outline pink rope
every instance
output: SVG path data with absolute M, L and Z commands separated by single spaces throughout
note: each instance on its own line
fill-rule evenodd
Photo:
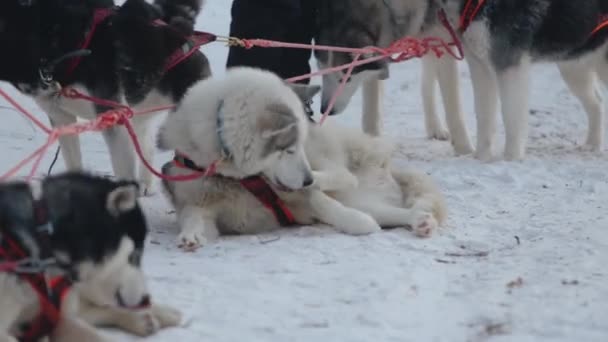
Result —
M 352 48 L 282 42 L 258 39 L 242 40 L 237 40 L 243 47 L 249 49 L 253 47 L 274 47 L 308 49 L 350 53 L 355 55 L 352 62 L 344 65 L 316 71 L 308 74 L 290 78 L 286 81 L 294 82 L 312 77 L 345 70 L 338 88 L 330 100 L 329 106 L 323 114 L 320 124 L 324 122 L 334 106 L 337 99 L 343 91 L 355 67 L 387 58 L 393 62 L 399 62 L 422 56 L 432 51 L 439 58 L 447 54 L 461 61 L 464 57 L 462 46 L 453 28 L 447 20 L 442 10 L 439 15 L 440 20 L 452 37 L 452 43 L 447 43 L 440 38 L 430 37 L 420 40 L 408 37 L 397 40 L 387 48 L 372 47 Z M 130 120 L 135 115 L 141 115 L 171 109 L 175 106 L 163 106 L 149 109 L 136 113 L 129 107 L 123 104 L 108 100 L 100 99 L 83 94 L 72 88 L 62 89 L 61 95 L 69 98 L 86 100 L 99 105 L 114 108 L 87 123 L 81 123 L 50 129 L 0 89 L 0 95 L 4 98 L 20 112 L 31 120 L 42 130 L 49 135 L 47 142 L 7 172 L 0 177 L 0 182 L 12 177 L 22 168 L 30 162 L 34 160 L 28 179 L 33 178 L 45 153 L 62 135 L 76 135 L 91 131 L 101 131 L 119 124 L 124 124 L 133 142 L 136 152 L 142 163 L 151 173 L 160 178 L 171 181 L 189 181 L 214 174 L 220 161 L 215 161 L 205 173 L 200 172 L 179 176 L 167 176 L 158 171 L 146 160 Z M 368 58 L 360 59 L 363 55 L 374 55 Z M 453 51 L 452 46 L 456 46 L 457 52 Z
M 26 110 L 3 90 L 0 87 L 0 95 L 16 109 L 28 118 L 37 126 L 46 133 L 50 135 L 51 129 L 49 128 L 39 120 L 32 114 Z

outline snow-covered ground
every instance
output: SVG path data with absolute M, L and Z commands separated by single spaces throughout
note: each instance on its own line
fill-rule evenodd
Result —
M 525 162 L 484 164 L 468 157 L 454 157 L 448 143 L 426 140 L 419 91 L 419 63 L 414 61 L 393 66 L 386 94 L 385 133 L 400 143 L 396 163 L 412 165 L 433 175 L 449 201 L 449 222 L 430 239 L 419 239 L 401 229 L 363 237 L 345 236 L 323 227 L 306 227 L 257 236 L 227 237 L 194 253 L 182 253 L 174 242 L 178 230 L 171 209 L 161 194 L 142 200 L 151 224 L 151 237 L 144 260 L 155 299 L 181 309 L 185 316 L 182 326 L 160 332 L 151 341 L 419 341 L 608 341 L 608 158 L 577 150 L 586 133 L 586 117 L 580 105 L 569 93 L 553 65 L 534 67 L 530 123 L 529 156 Z M 4 123 L 0 128 L 1 170 L 6 171 L 42 143 L 45 137 L 14 111 L 0 107 Z M 219 34 L 228 34 L 230 0 L 210 0 L 196 27 Z M 99 134 L 86 134 L 82 138 L 86 166 L 96 171 L 110 173 L 108 153 Z M 220 43 L 204 47 L 216 75 L 222 76 L 227 49 Z M 468 127 L 473 135 L 475 124 L 467 67 L 461 65 L 462 82 Z M 346 113 L 332 119 L 359 126 L 361 101 L 357 96 Z M 46 121 L 45 115 L 28 99 L 18 96 L 19 100 Z M 159 154 L 155 164 L 160 167 L 171 155 Z M 116 341 L 132 341 L 131 337 L 117 333 Z M 42 171 L 50 164 L 52 154 L 43 159 Z M 63 170 L 61 159 L 55 170 Z

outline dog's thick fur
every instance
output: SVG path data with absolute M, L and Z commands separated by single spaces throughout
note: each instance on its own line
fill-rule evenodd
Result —
M 106 340 L 92 325 L 114 325 L 136 334 L 145 335 L 153 333 L 162 326 L 175 325 L 179 320 L 179 313 L 172 309 L 154 304 L 149 308 L 138 311 L 132 309 L 150 300 L 141 265 L 147 229 L 145 218 L 137 202 L 138 185 L 130 182 L 115 182 L 90 175 L 69 173 L 47 178 L 38 186 L 19 182 L 0 185 L 0 220 L 2 224 L 0 232 L 10 232 L 20 238 L 32 257 L 39 255 L 41 247 L 35 242 L 33 233 L 36 228 L 34 201 L 39 200 L 45 205 L 49 222 L 53 228 L 50 238 L 50 253 L 58 263 L 55 272 L 68 275 L 76 282 L 63 303 L 59 325 L 50 338 L 54 341 L 99 341 Z M 0 273 L 0 341 L 15 341 L 19 326 L 32 320 L 39 311 L 38 297 L 30 285 L 13 273 Z
M 169 105 L 179 102 L 185 92 L 193 83 L 210 75 L 208 59 L 199 51 L 169 71 L 164 70 L 169 57 L 184 45 L 187 35 L 192 33 L 195 19 L 202 6 L 202 0 L 157 0 L 153 5 L 141 0 L 128 0 L 97 27 L 88 48 L 92 54 L 82 57 L 76 69 L 71 74 L 67 71 L 74 59 L 68 59 L 55 67 L 52 73 L 54 80 L 62 87 L 72 87 L 91 96 L 128 104 L 136 111 L 153 107 Z M 44 61 L 50 61 L 78 49 L 91 29 L 95 9 L 114 8 L 113 0 L 34 0 L 30 1 L 8 0 L 0 3 L 0 39 L 3 43 L 3 54 L 0 58 L 0 80 L 11 82 L 20 90 L 32 96 L 38 104 L 48 115 L 54 127 L 75 123 L 78 118 L 93 119 L 109 108 L 92 104 L 85 100 L 74 100 L 56 95 L 58 88 L 42 83 L 37 71 L 44 66 Z M 139 180 L 142 184 L 142 192 L 147 193 L 152 181 L 151 173 L 141 165 L 137 176 L 137 160 L 129 137 L 124 127 L 114 127 L 102 132 L 108 146 L 115 175 L 120 179 Z M 153 136 L 149 129 L 151 120 L 156 115 L 144 115 L 133 118 L 133 124 L 142 146 L 145 158 L 151 162 L 153 155 Z M 68 170 L 82 170 L 82 160 L 78 136 L 60 137 L 63 156 Z M 166 26 L 151 25 L 155 19 L 162 19 L 170 25 Z
M 255 233 L 280 228 L 274 217 L 260 202 L 241 186 L 238 180 L 253 175 L 262 175 L 294 214 L 299 225 L 323 223 L 349 234 L 368 234 L 390 227 L 410 227 L 420 236 L 428 236 L 445 218 L 446 212 L 442 196 L 428 176 L 414 172 L 407 172 L 394 168 L 391 163 L 391 147 L 385 140 L 328 124 L 321 126 L 309 123 L 303 110 L 302 102 L 312 97 L 320 88 L 292 85 L 292 89 L 272 73 L 248 68 L 232 68 L 223 79 L 208 79 L 197 84 L 189 91 L 180 107 L 161 128 L 159 135 L 159 147 L 166 150 L 175 150 L 185 154 L 201 167 L 207 167 L 222 156 L 222 148 L 228 151 L 231 157 L 219 164 L 216 176 L 185 182 L 164 182 L 164 188 L 176 211 L 181 231 L 177 243 L 189 248 L 205 244 L 222 233 Z M 168 175 L 179 175 L 193 172 L 167 162 L 162 171 Z
M 587 143 L 593 150 L 601 150 L 603 146 L 604 123 L 603 102 L 598 88 L 597 79 L 608 82 L 608 69 L 606 53 L 607 29 L 590 36 L 601 17 L 608 12 L 608 0 L 596 0 L 577 2 L 566 0 L 487 1 L 461 37 L 472 78 L 477 118 L 477 143 L 476 156 L 483 160 L 493 159 L 493 148 L 496 130 L 496 106 L 500 97 L 506 133 L 505 160 L 524 159 L 527 131 L 530 63 L 546 61 L 557 62 L 564 79 L 575 96 L 581 101 L 587 112 L 589 120 Z M 361 0 L 348 1 L 340 0 L 323 3 L 320 9 L 319 43 L 331 45 L 364 46 L 370 45 L 385 46 L 404 36 L 439 36 L 449 40 L 446 30 L 441 27 L 437 15 L 439 9 L 444 8 L 450 22 L 456 27 L 466 0 L 389 0 L 383 1 Z M 470 152 L 471 148 L 462 118 L 457 81 L 456 63 L 452 61 L 435 61 L 428 57 L 423 64 L 422 88 L 427 118 L 427 131 L 431 137 L 445 138 L 447 133 L 440 125 L 432 104 L 432 87 L 435 79 L 439 79 L 448 115 L 448 125 L 456 152 L 461 155 Z M 366 76 L 362 73 L 353 78 L 350 86 L 338 103 L 337 111 L 343 110 L 360 81 L 365 80 L 369 85 L 364 88 L 364 100 L 377 99 L 381 90 L 377 73 L 385 74 L 385 65 L 379 64 L 367 68 L 378 69 Z M 349 55 L 318 52 L 317 56 L 322 66 L 339 64 L 349 59 Z M 363 120 L 372 123 L 366 131 L 378 132 L 380 112 L 366 111 L 372 116 Z M 335 90 L 336 79 L 329 77 L 324 83 L 324 99 Z

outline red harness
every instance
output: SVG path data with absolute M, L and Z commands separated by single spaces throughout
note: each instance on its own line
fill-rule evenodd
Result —
M 603 29 L 607 27 L 608 27 L 608 15 L 606 14 L 602 15 L 601 15 L 598 21 L 598 25 L 596 27 L 591 33 L 590 35 L 592 36 L 594 35 Z
M 86 36 L 79 49 L 83 50 L 88 49 L 97 28 L 101 23 L 107 19 L 110 15 L 114 13 L 114 8 L 101 8 L 95 10 L 94 13 L 92 25 Z M 71 62 L 68 67 L 67 72 L 68 75 L 71 75 L 80 63 L 82 57 L 75 57 Z
M 291 226 L 296 224 L 295 218 L 291 212 L 266 181 L 260 176 L 252 176 L 239 180 L 240 184 L 261 202 L 275 217 L 281 226 Z M 176 153 L 173 160 L 174 165 L 179 167 L 201 172 L 205 173 L 207 169 L 197 166 L 194 162 L 183 155 L 178 153 Z
M 216 36 L 209 33 L 196 31 L 191 35 L 186 38 L 186 42 L 171 55 L 167 60 L 164 70 L 164 72 L 167 72 L 194 54 L 200 47 L 216 40 Z M 94 11 L 93 20 L 90 28 L 79 48 L 79 50 L 85 50 L 89 47 L 98 26 L 103 22 L 111 15 L 115 12 L 115 8 L 99 8 Z M 80 63 L 82 56 L 74 57 L 68 67 L 67 74 L 69 75 L 73 73 Z M 168 26 L 165 22 L 159 19 L 152 22 L 152 25 L 159 26 Z
M 48 280 L 44 273 L 44 262 L 40 260 L 31 260 L 26 252 L 26 248 L 18 242 L 19 240 L 14 234 L 7 230 L 0 233 L 0 259 L 2 262 L 0 265 L 0 272 L 8 272 L 14 274 L 24 281 L 28 283 L 37 294 L 40 310 L 37 316 L 30 322 L 26 325 L 22 326 L 18 337 L 19 341 L 24 342 L 37 341 L 42 338 L 51 334 L 57 326 L 60 318 L 61 303 L 71 286 L 70 280 L 65 277 L 58 277 Z M 47 233 L 37 232 L 38 235 L 36 239 L 39 245 L 38 247 L 44 252 L 50 252 L 45 250 L 48 237 Z
M 464 32 L 470 25 L 484 5 L 487 0 L 468 0 L 466 3 L 462 13 L 459 20 L 459 32 Z M 603 14 L 598 19 L 598 25 L 594 28 L 590 34 L 591 37 L 608 26 L 608 15 Z
M 468 0 L 460 16 L 458 29 L 461 33 L 465 31 L 476 17 L 478 13 L 482 8 L 485 3 L 485 0 Z

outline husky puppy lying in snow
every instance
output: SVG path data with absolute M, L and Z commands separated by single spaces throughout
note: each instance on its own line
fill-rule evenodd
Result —
M 148 335 L 163 327 L 179 324 L 180 315 L 176 310 L 150 303 L 150 297 L 141 267 L 141 261 L 147 230 L 145 218 L 137 202 L 138 186 L 131 182 L 117 182 L 84 174 L 70 173 L 47 178 L 39 185 L 17 182 L 0 184 L 0 342 L 35 341 L 48 336 L 53 341 L 110 341 L 95 329 L 92 325 L 112 325 L 139 335 Z
M 202 172 L 221 159 L 214 176 L 183 182 L 164 181 L 163 189 L 176 209 L 180 229 L 178 243 L 185 248 L 195 248 L 216 238 L 221 233 L 259 233 L 292 224 L 306 225 L 323 223 L 349 234 L 370 234 L 389 227 L 409 227 L 419 236 L 428 236 L 445 219 L 446 211 L 443 197 L 430 178 L 424 174 L 396 169 L 391 165 L 391 147 L 384 139 L 328 124 L 321 126 L 309 122 L 304 112 L 302 101 L 311 98 L 320 88 L 297 85 L 289 86 L 272 73 L 250 68 L 232 68 L 223 79 L 206 79 L 191 88 L 178 108 L 159 130 L 158 145 L 161 149 L 176 151 L 175 161 L 163 165 L 163 174 L 171 176 L 189 174 L 196 170 Z

